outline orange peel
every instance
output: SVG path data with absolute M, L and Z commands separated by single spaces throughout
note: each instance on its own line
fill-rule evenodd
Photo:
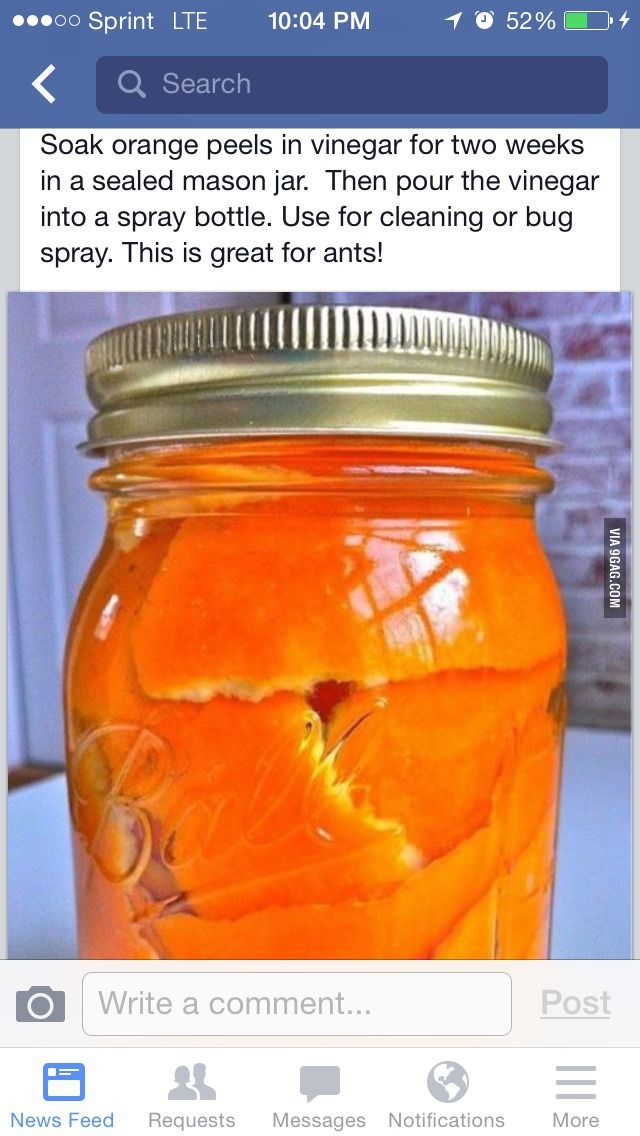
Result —
M 515 519 L 509 527 L 492 517 L 446 526 L 412 527 L 396 522 L 285 512 L 276 517 L 264 511 L 247 515 L 189 518 L 180 526 L 132 624 L 131 644 L 139 683 L 151 698 L 204 701 L 220 693 L 253 701 L 281 690 L 305 693 L 323 681 L 354 682 L 367 687 L 450 669 L 491 668 L 505 670 L 529 667 L 565 649 L 561 608 L 556 585 L 541 549 L 517 530 L 526 523 Z M 504 595 L 504 561 L 519 584 Z M 534 614 L 543 608 L 546 613 L 544 624 Z

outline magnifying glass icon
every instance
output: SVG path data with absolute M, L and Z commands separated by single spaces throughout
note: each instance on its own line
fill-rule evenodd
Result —
M 142 99 L 146 98 L 146 94 L 142 87 L 142 78 L 138 71 L 134 70 L 124 70 L 118 75 L 117 84 L 120 90 L 126 94 L 136 94 Z

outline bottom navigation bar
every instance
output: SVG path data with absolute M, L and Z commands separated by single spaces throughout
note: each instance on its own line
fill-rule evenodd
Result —
M 55 1128 L 64 1132 L 98 1128 L 135 1136 L 145 1132 L 235 1128 L 240 1136 L 252 1136 L 301 1129 L 343 1132 L 352 1129 L 379 1134 L 416 1130 L 456 1129 L 499 1130 L 519 1136 L 544 1136 L 555 1131 L 599 1129 L 603 1133 L 618 1136 L 631 1131 L 628 1120 L 634 1109 L 636 1052 L 476 1049 L 449 1046 L 418 1049 L 388 1048 L 212 1049 L 198 1048 L 73 1049 L 2 1053 L 4 1087 L 0 1107 L 0 1127 L 3 1132 L 34 1128 Z

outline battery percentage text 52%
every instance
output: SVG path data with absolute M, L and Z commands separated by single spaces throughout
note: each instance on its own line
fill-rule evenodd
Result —
M 544 11 L 510 11 L 507 15 L 507 28 L 510 30 L 554 30 L 556 27 L 556 20 L 553 11 Z

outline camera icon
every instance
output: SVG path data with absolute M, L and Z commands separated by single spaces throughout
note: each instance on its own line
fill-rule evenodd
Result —
M 65 1018 L 65 991 L 55 990 L 48 986 L 33 986 L 26 990 L 20 990 L 16 992 L 16 1022 L 63 1022 Z

